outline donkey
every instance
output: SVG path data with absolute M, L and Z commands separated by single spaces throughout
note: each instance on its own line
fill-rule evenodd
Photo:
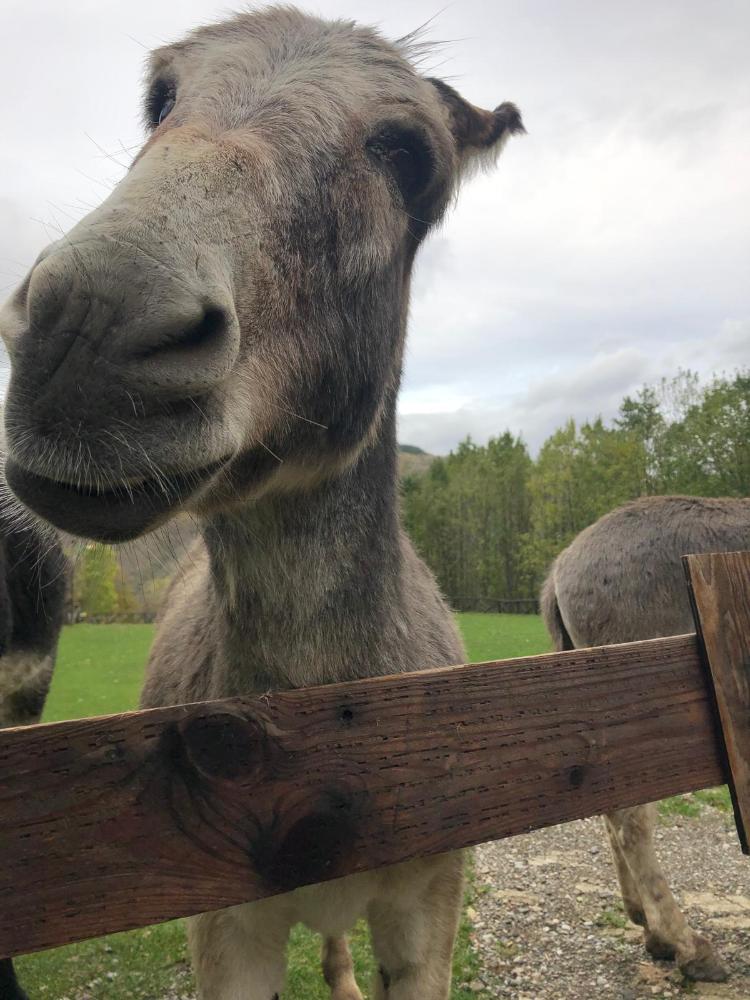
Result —
M 557 650 L 649 639 L 687 633 L 695 629 L 680 557 L 688 553 L 750 549 L 750 499 L 711 499 L 677 496 L 639 498 L 608 514 L 580 533 L 555 561 L 541 592 L 542 614 Z M 644 928 L 645 946 L 654 958 L 675 960 L 682 972 L 695 980 L 723 981 L 728 972 L 710 942 L 690 928 L 667 884 L 653 849 L 653 833 L 656 821 L 656 804 L 619 810 L 604 818 L 627 913 L 630 919 Z
M 327 22 L 281 5 L 205 27 L 152 55 L 145 111 L 151 134 L 127 175 L 106 201 L 40 257 L 0 319 L 13 368 L 5 416 L 9 443 L 7 478 L 16 496 L 40 516 L 74 534 L 111 542 L 133 539 L 184 510 L 198 518 L 203 537 L 170 593 L 149 663 L 141 705 L 148 707 L 312 685 L 461 662 L 465 656 L 450 611 L 399 525 L 396 455 L 396 412 L 413 260 L 420 243 L 443 216 L 462 176 L 479 160 L 497 155 L 511 134 L 523 132 L 519 111 L 508 102 L 489 112 L 469 104 L 448 85 L 416 72 L 413 39 L 390 44 L 374 30 L 343 21 Z M 373 991 L 378 1000 L 445 1000 L 449 995 L 452 951 L 462 896 L 463 856 L 451 854 L 307 888 L 190 920 L 187 933 L 202 1000 L 273 1000 L 283 988 L 288 930 L 300 920 L 325 936 L 324 970 L 335 1000 L 359 999 L 343 935 L 361 914 L 369 920 L 379 971 Z
M 59 636 L 64 617 L 68 564 L 56 534 L 52 529 L 37 524 L 29 517 L 19 517 L 8 507 L 0 504 L 0 728 L 36 723 L 40 719 L 53 674 Z M 25 992 L 21 989 L 11 960 L 0 960 L 0 999 L 5 1000 L 27 1000 Z

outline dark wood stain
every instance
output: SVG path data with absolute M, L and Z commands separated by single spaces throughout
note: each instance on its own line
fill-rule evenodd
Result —
M 684 561 L 700 645 L 713 686 L 714 703 L 723 735 L 722 748 L 734 808 L 735 820 L 743 852 L 750 855 L 750 708 L 750 552 L 729 552 L 686 556 Z

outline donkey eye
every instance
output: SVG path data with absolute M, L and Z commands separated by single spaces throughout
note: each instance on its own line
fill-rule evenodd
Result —
M 404 202 L 409 203 L 426 190 L 434 174 L 434 155 L 425 138 L 418 132 L 395 125 L 385 125 L 373 136 L 369 139 L 366 145 L 368 154 L 387 170 L 397 185 Z
M 171 97 L 166 99 L 159 112 L 157 123 L 160 125 L 173 109 L 175 104 L 175 99 Z
M 146 114 L 147 121 L 150 127 L 154 128 L 162 123 L 174 108 L 176 100 L 176 91 L 173 83 L 163 80 L 157 80 L 152 87 L 147 99 Z

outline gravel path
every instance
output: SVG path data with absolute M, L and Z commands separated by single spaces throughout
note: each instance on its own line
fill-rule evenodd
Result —
M 480 997 L 513 1000 L 648 1000 L 686 995 L 743 1000 L 750 998 L 750 861 L 742 856 L 731 817 L 712 808 L 705 808 L 699 818 L 669 817 L 657 830 L 657 850 L 671 886 L 693 923 L 715 942 L 732 975 L 726 984 L 685 983 L 672 964 L 651 961 L 641 943 L 641 930 L 624 919 L 606 835 L 599 820 L 581 821 L 484 846 L 476 851 L 477 898 L 470 913 L 475 944 L 481 954 L 483 974 L 471 987 Z

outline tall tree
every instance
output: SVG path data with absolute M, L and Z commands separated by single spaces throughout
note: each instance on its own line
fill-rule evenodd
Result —
M 90 616 L 107 616 L 116 613 L 118 609 L 118 597 L 116 583 L 119 573 L 119 569 L 114 552 L 110 547 L 91 544 L 87 544 L 81 551 L 76 565 L 74 587 L 75 602 L 81 611 Z

